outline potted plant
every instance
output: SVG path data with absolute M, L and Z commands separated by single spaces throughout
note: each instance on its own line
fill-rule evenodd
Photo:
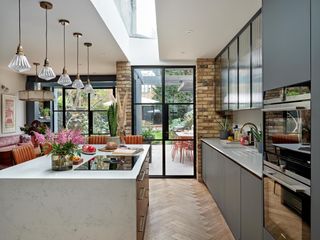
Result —
M 228 119 L 226 116 L 223 121 L 218 121 L 220 128 L 220 139 L 224 140 L 227 139 L 228 139 L 229 133 L 229 126 Z
M 153 132 L 151 127 L 146 128 L 148 129 L 143 130 L 142 135 L 145 141 L 149 142 L 153 140 L 154 138 Z
M 85 142 L 80 130 L 62 130 L 57 133 L 53 133 L 47 128 L 46 134 L 42 134 L 34 132 L 35 137 L 40 144 L 46 145 L 50 145 L 50 150 L 52 162 L 52 170 L 56 171 L 60 171 L 71 170 L 73 166 L 73 156 L 77 155 L 79 151 L 78 146 L 79 144 L 83 144 Z
M 263 153 L 263 132 L 260 130 L 258 130 L 254 128 L 252 128 L 251 131 L 255 140 L 256 140 L 256 146 L 258 150 L 259 153 Z
M 46 118 L 44 119 L 49 119 L 50 117 L 50 108 L 44 108 L 42 109 L 41 109 L 40 113 L 42 117 Z

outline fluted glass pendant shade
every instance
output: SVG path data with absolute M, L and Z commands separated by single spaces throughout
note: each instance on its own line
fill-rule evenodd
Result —
M 13 58 L 9 64 L 8 67 L 14 71 L 19 73 L 23 72 L 28 71 L 32 68 L 31 67 L 26 57 L 23 53 L 22 46 L 20 45 L 19 44 L 18 49 L 16 54 Z
M 77 74 L 76 79 L 73 81 L 72 86 L 72 87 L 78 89 L 82 89 L 84 86 L 82 80 L 81 81 L 80 76 L 81 75 Z
M 84 92 L 87 94 L 95 94 L 95 92 L 91 84 L 89 78 L 88 81 L 84 88 Z
M 56 76 L 53 70 L 49 65 L 49 63 L 47 59 L 46 58 L 45 63 L 41 71 L 38 76 L 40 78 L 48 81 L 49 80 L 54 79 Z
M 19 7 L 19 42 L 18 46 L 17 51 L 13 58 L 9 64 L 8 67 L 12 70 L 19 73 L 23 72 L 28 71 L 32 68 L 31 67 L 25 55 L 24 54 L 23 49 L 21 43 L 21 5 L 20 0 L 18 1 Z
M 64 86 L 67 86 L 72 84 L 72 82 L 68 74 L 67 73 L 66 69 L 64 67 L 63 72 L 59 78 L 57 83 Z

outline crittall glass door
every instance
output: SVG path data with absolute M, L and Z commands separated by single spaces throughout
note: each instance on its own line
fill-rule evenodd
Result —
M 134 134 L 139 134 L 143 135 L 145 141 L 151 144 L 152 148 L 152 159 L 150 165 L 150 175 L 160 177 L 174 177 L 178 176 L 185 177 L 195 177 L 195 150 L 194 131 L 195 127 L 194 108 L 194 81 L 195 71 L 194 67 L 133 67 L 133 87 L 134 91 L 133 104 L 133 128 Z

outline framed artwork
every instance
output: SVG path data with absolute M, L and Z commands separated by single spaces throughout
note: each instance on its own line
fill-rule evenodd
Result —
M 16 97 L 12 95 L 8 95 L 4 94 L 2 96 L 2 133 L 9 133 L 16 132 Z

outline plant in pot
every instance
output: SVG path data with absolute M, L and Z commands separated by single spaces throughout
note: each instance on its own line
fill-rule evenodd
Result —
M 255 140 L 256 140 L 256 146 L 258 150 L 259 153 L 263 153 L 263 132 L 260 130 L 258 130 L 254 128 L 252 128 L 251 131 Z
M 148 129 L 143 130 L 142 135 L 145 141 L 148 142 L 152 141 L 154 139 L 154 135 L 151 127 L 146 128 Z
M 221 138 L 223 140 L 228 139 L 229 133 L 229 129 L 230 127 L 228 122 L 228 118 L 226 116 L 223 121 L 218 121 L 220 128 L 220 140 Z
M 42 109 L 41 109 L 40 113 L 42 117 L 46 118 L 44 119 L 49 119 L 50 117 L 50 108 L 44 108 Z

